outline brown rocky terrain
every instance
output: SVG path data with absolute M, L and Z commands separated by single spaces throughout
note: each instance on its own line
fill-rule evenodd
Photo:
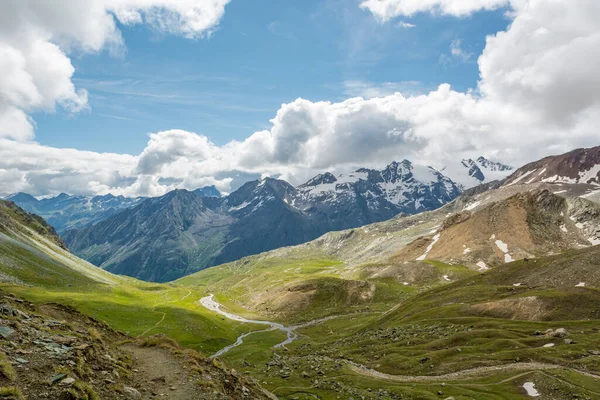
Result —
M 177 400 L 206 399 L 263 399 L 276 398 L 250 379 L 226 368 L 219 360 L 210 360 L 191 350 L 183 350 L 176 343 L 165 337 L 157 336 L 134 340 L 112 330 L 105 324 L 83 315 L 71 308 L 56 304 L 47 304 L 36 307 L 32 304 L 0 292 L 0 398 L 7 399 L 91 400 L 102 399 L 142 399 L 165 398 Z
M 555 182 L 572 183 L 593 184 L 600 185 L 600 146 L 586 149 L 577 149 L 562 155 L 550 156 L 528 164 L 520 168 L 505 180 L 505 184 L 510 185 L 518 183 Z

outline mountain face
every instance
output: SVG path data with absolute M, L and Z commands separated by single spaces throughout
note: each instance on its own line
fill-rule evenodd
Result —
M 131 209 L 124 210 L 93 225 L 68 231 L 63 236 L 69 249 L 81 257 L 109 271 L 152 281 L 168 281 L 205 268 L 276 248 L 304 243 L 330 231 L 350 228 L 388 219 L 400 213 L 412 214 L 440 207 L 460 194 L 460 188 L 451 180 L 433 168 L 416 166 L 406 160 L 399 163 L 394 162 L 382 171 L 361 169 L 353 173 L 336 177 L 329 173 L 320 175 L 297 187 L 284 181 L 269 178 L 247 183 L 226 197 L 201 197 L 185 190 L 177 190 L 159 198 L 147 199 Z
M 532 183 L 538 182 L 576 184 L 575 183 L 600 186 L 600 146 L 592 148 L 586 149 L 578 149 L 562 155 L 547 157 L 535 162 L 530 163 L 517 170 L 506 180 L 505 185 Z
M 63 193 L 55 197 L 37 200 L 35 197 L 25 193 L 18 193 L 8 197 L 7 200 L 11 201 L 27 211 L 41 216 L 60 233 L 73 228 L 77 228 L 100 221 L 113 214 L 123 209 L 131 207 L 139 203 L 144 198 L 128 198 L 121 196 L 114 196 L 110 194 L 102 196 L 87 197 L 85 196 L 73 196 Z
M 394 162 L 381 171 L 361 168 L 353 173 L 336 177 L 329 173 L 318 176 L 298 187 L 291 204 L 309 214 L 313 215 L 320 220 L 328 220 L 333 230 L 343 229 L 388 219 L 400 213 L 413 214 L 438 208 L 452 200 L 460 194 L 461 190 L 454 182 L 433 168 L 414 165 L 408 159 L 399 163 Z
M 192 192 L 196 194 L 197 195 L 203 197 L 221 197 L 221 193 L 213 184 L 212 186 L 208 186 L 200 188 L 197 189 Z
M 460 185 L 462 189 L 468 189 L 479 185 L 497 180 L 501 180 L 507 177 L 514 169 L 513 167 L 506 165 L 502 163 L 489 160 L 480 155 L 476 160 L 470 159 L 464 159 L 456 165 L 450 165 L 441 170 L 445 175 L 449 177 L 455 182 Z

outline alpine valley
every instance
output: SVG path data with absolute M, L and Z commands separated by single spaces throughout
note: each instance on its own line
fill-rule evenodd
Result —
M 600 172 L 599 147 L 546 158 L 511 172 L 507 178 L 464 190 L 436 170 L 418 168 L 405 161 L 380 171 L 361 170 L 336 177 L 325 173 L 296 188 L 274 178 L 251 182 L 226 197 L 201 197 L 184 189 L 147 200 L 75 233 L 81 235 L 104 224 L 107 237 L 131 223 L 150 236 L 151 228 L 173 223 L 187 239 L 201 244 L 234 231 L 230 226 L 261 225 L 261 217 L 269 221 L 253 232 L 287 232 L 278 221 L 316 228 L 316 219 L 327 220 L 335 230 L 299 245 L 282 247 L 202 270 L 168 283 L 150 283 L 105 271 L 69 253 L 55 230 L 42 219 L 5 200 L 0 203 L 0 280 L 4 297 L 0 344 L 2 353 L 0 383 L 16 394 L 26 393 L 32 398 L 125 398 L 220 399 L 268 398 L 293 399 L 526 399 L 532 396 L 551 399 L 597 399 L 600 394 L 600 291 Z M 351 210 L 348 193 L 354 193 L 353 202 L 366 207 L 346 214 L 355 226 L 345 230 L 327 203 L 339 202 L 338 210 Z M 434 200 L 450 193 L 457 197 L 425 212 L 425 200 L 410 199 L 405 193 L 427 193 Z M 155 229 L 164 253 L 178 240 L 166 230 Z M 363 225 L 383 209 L 395 205 L 396 215 L 387 220 Z M 400 192 L 391 188 L 391 181 L 404 185 Z M 142 275 L 150 257 L 136 269 Z M 127 251 L 136 251 L 132 240 Z

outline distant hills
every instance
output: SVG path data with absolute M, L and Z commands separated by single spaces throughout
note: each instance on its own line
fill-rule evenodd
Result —
M 54 197 L 38 199 L 26 193 L 16 193 L 5 198 L 13 202 L 29 212 L 41 216 L 60 233 L 70 229 L 79 228 L 99 222 L 124 209 L 133 207 L 147 198 L 141 197 L 131 198 L 109 194 L 101 196 L 75 196 L 64 193 Z M 213 185 L 194 190 L 198 196 L 207 196 L 221 197 L 220 193 Z

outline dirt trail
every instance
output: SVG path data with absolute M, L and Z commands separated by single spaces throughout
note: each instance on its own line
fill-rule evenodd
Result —
M 421 383 L 469 379 L 495 374 L 499 372 L 522 371 L 540 371 L 558 369 L 565 369 L 596 379 L 600 379 L 600 376 L 595 375 L 590 373 L 559 365 L 532 362 L 526 363 L 517 363 L 495 366 L 474 368 L 436 376 L 408 376 L 394 375 L 380 372 L 369 368 L 363 365 L 346 360 L 336 360 L 346 363 L 352 371 L 361 375 L 373 378 L 401 382 L 417 382 Z
M 155 309 L 159 306 L 184 300 L 192 294 L 191 290 L 187 290 L 189 292 L 180 299 L 178 299 L 170 301 L 158 303 L 152 307 L 152 311 L 156 313 Z M 153 326 L 149 328 L 139 335 L 137 336 L 140 337 L 145 336 L 147 333 L 156 328 L 163 322 L 166 317 L 167 313 L 163 312 L 160 312 L 162 315 L 161 319 Z
M 188 372 L 176 358 L 168 350 L 157 347 L 141 347 L 134 345 L 125 345 L 120 348 L 133 355 L 134 367 L 137 371 L 132 378 L 135 380 L 135 387 L 148 388 L 142 394 L 142 399 L 148 399 L 160 396 L 173 400 L 189 400 L 197 398 L 199 393 L 193 382 L 188 377 Z

